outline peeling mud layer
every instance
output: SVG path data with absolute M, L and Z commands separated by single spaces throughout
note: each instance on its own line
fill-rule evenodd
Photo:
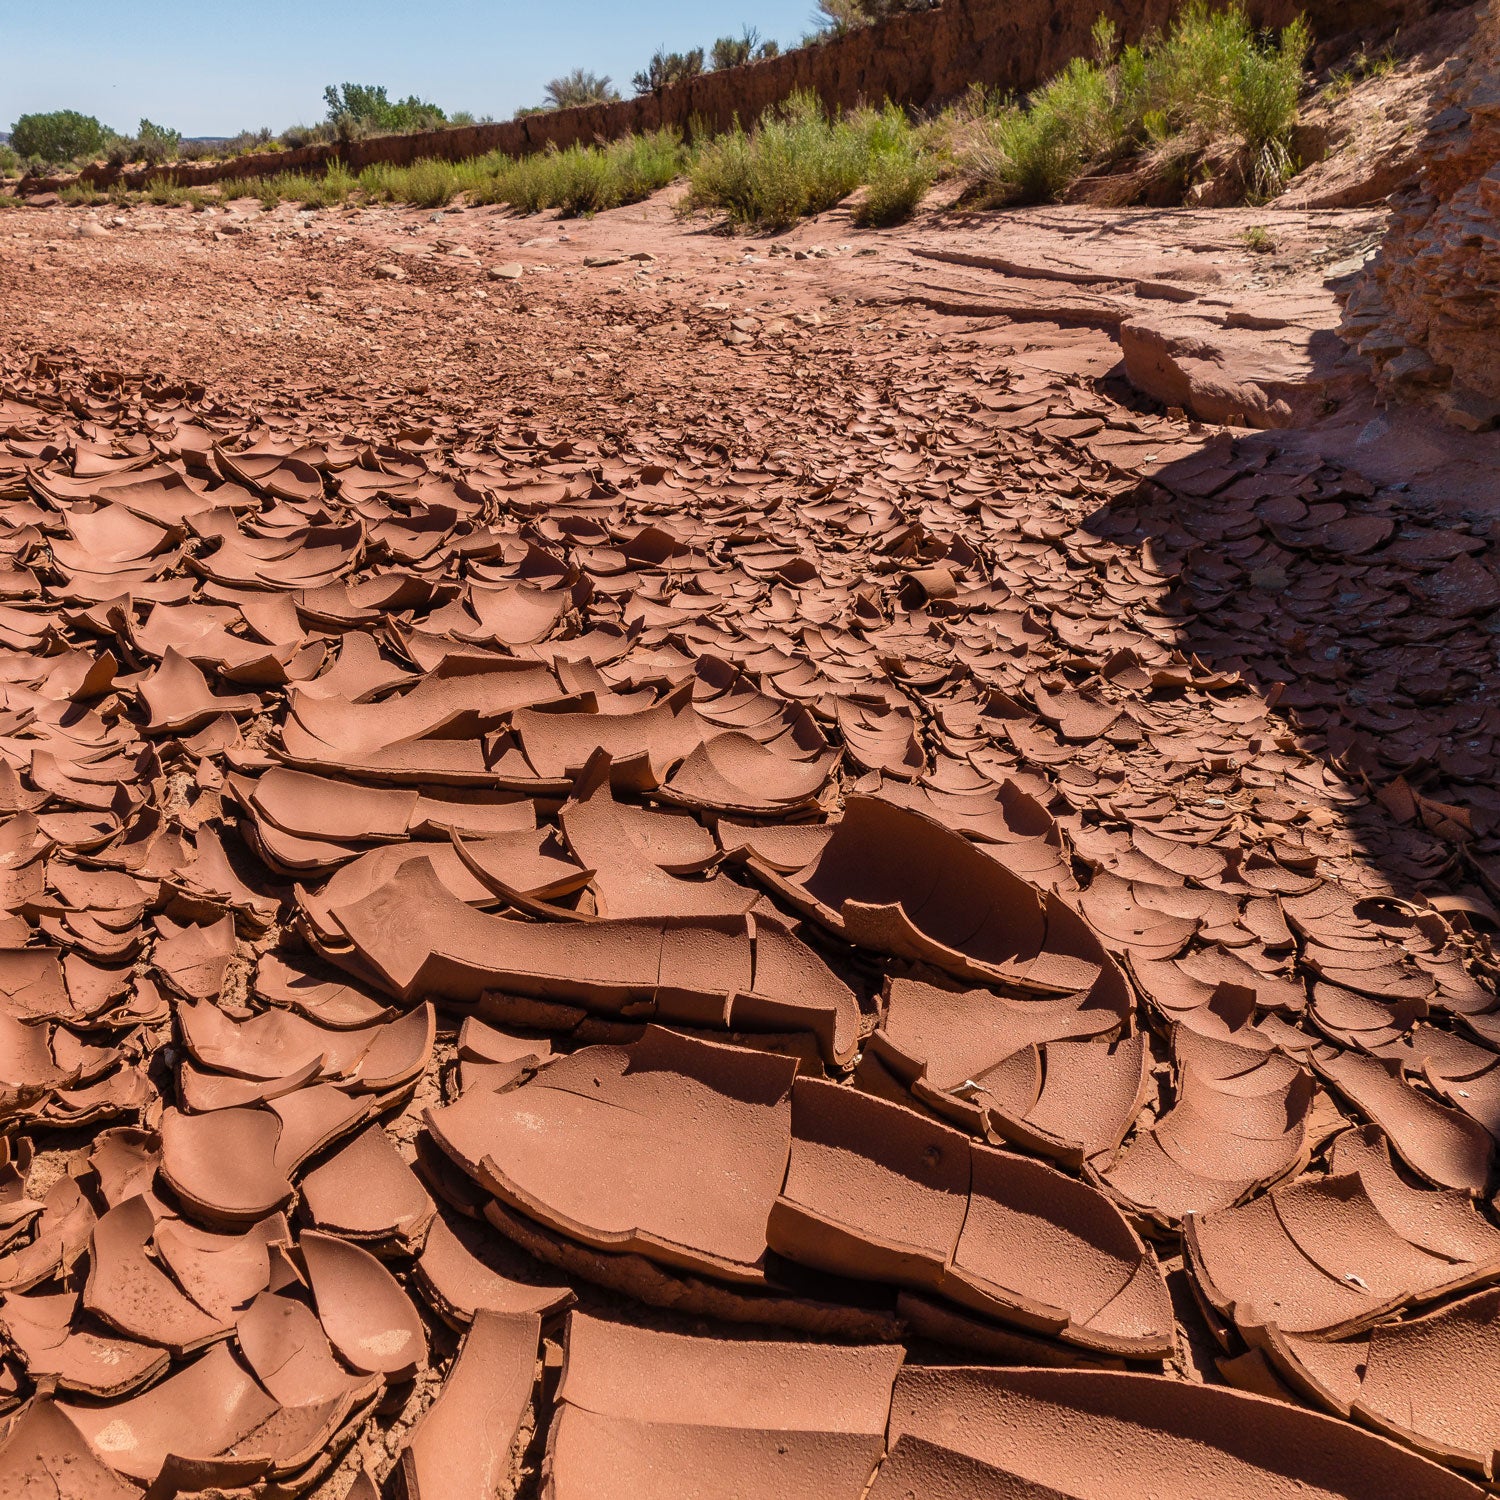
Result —
M 1497 1477 L 1500 1069 L 1494 440 L 1386 413 L 1337 335 L 1338 290 L 1379 240 L 1378 214 L 1333 211 L 1253 215 L 1065 210 L 859 236 L 835 215 L 773 243 L 706 234 L 659 202 L 570 227 L 473 210 L 0 215 L 0 1023 L 5 1131 L 0 1183 L 0 1491 L 7 1495 L 634 1496 L 1478 1496 Z

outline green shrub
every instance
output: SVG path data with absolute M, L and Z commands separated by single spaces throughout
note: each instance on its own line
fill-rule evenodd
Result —
M 704 52 L 701 47 L 685 53 L 668 53 L 658 48 L 645 69 L 635 74 L 632 81 L 636 94 L 640 95 L 659 91 L 667 87 L 700 76 L 704 70 Z
M 690 166 L 690 189 L 683 211 L 699 207 L 723 210 L 733 222 L 780 230 L 801 217 L 829 209 L 870 179 L 876 163 L 889 156 L 905 164 L 911 179 L 920 145 L 903 112 L 891 105 L 880 111 L 862 110 L 844 120 L 831 119 L 815 95 L 799 93 L 763 115 L 749 134 L 739 127 L 699 145 Z M 881 195 L 893 194 L 898 174 L 894 166 L 883 169 Z
M 311 126 L 299 124 L 287 128 L 280 138 L 282 144 L 290 149 L 297 150 L 309 145 L 330 143 L 339 138 L 339 132 L 334 125 L 326 123 Z
M 936 178 L 936 170 L 930 160 L 914 152 L 890 152 L 875 158 L 870 167 L 865 195 L 853 212 L 854 223 L 868 227 L 882 227 L 901 222 L 910 217 Z
M 560 154 L 554 150 L 546 150 L 530 156 L 504 163 L 495 173 L 491 186 L 479 193 L 480 201 L 508 204 L 523 214 L 532 214 L 555 205 L 558 200 L 559 177 L 557 163 Z
M 0 176 L 7 176 L 19 173 L 21 166 L 21 161 L 17 152 L 7 145 L 0 143 Z
M 284 196 L 293 197 L 305 207 L 322 208 L 335 206 L 344 202 L 360 185 L 344 163 L 337 161 L 330 163 L 322 176 L 301 177 L 294 192 L 288 191 Z
M 994 117 L 976 125 L 964 152 L 964 163 L 992 197 L 1025 204 L 1055 200 L 1083 169 L 1085 159 L 1069 121 L 1046 108 L 1023 109 L 1013 105 Z
M 610 144 L 605 150 L 615 185 L 614 193 L 617 204 L 627 204 L 643 200 L 673 182 L 683 171 L 684 155 L 680 134 L 671 128 L 638 135 L 632 134 Z
M 814 20 L 821 16 L 825 23 L 824 34 L 841 35 L 849 31 L 888 19 L 894 15 L 928 10 L 934 7 L 938 0 L 817 0 Z M 811 40 L 821 40 L 821 34 Z
M 357 185 L 370 199 L 409 203 L 428 208 L 443 208 L 459 194 L 474 187 L 480 176 L 474 163 L 455 163 L 426 157 L 408 166 L 373 165 L 364 169 L 357 178 Z
M 196 209 L 202 209 L 208 201 L 206 195 L 199 189 L 185 187 L 174 183 L 170 177 L 163 175 L 148 179 L 145 189 L 145 197 L 152 203 L 163 206 L 177 206 L 188 205 Z
M 470 197 L 476 203 L 504 203 L 525 214 L 558 207 L 566 215 L 588 214 L 642 200 L 674 180 L 683 170 L 683 153 L 680 136 L 671 129 L 624 137 L 603 147 L 573 146 L 562 152 L 553 147 L 516 161 L 496 154 L 462 166 L 471 173 Z
M 747 25 L 739 37 L 726 36 L 718 38 L 713 44 L 709 56 L 709 66 L 715 71 L 744 65 L 750 62 L 779 56 L 779 45 L 774 41 L 763 40 L 757 28 Z
M 614 206 L 614 178 L 605 152 L 597 149 L 574 146 L 560 153 L 556 164 L 557 180 L 555 205 L 567 216 L 590 214 Z
M 104 200 L 103 196 L 89 184 L 79 182 L 66 185 L 59 190 L 59 197 L 62 203 L 70 207 L 85 207 L 97 205 Z
M 1204 0 L 1190 0 L 1167 35 L 1117 53 L 1115 28 L 1102 17 L 1094 29 L 1096 59 L 1075 59 L 1025 102 L 971 122 L 954 153 L 992 198 L 1041 202 L 1056 198 L 1080 175 L 1132 151 L 1151 151 L 1162 174 L 1186 182 L 1205 157 L 1234 158 L 1249 197 L 1266 197 L 1279 190 L 1293 170 L 1288 143 L 1296 118 L 1310 33 L 1301 19 L 1286 27 L 1275 44 L 1256 34 L 1241 3 L 1213 11 Z
M 21 158 L 34 160 L 49 165 L 61 165 L 75 160 L 95 158 L 103 153 L 114 135 L 95 118 L 70 110 L 22 115 L 13 125 L 11 131 L 11 147 Z

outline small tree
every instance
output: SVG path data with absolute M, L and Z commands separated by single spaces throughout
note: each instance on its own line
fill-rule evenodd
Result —
M 646 69 L 636 73 L 632 80 L 634 89 L 638 95 L 659 91 L 667 87 L 700 76 L 704 70 L 704 50 L 700 47 L 684 54 L 666 52 L 659 48 L 651 59 Z
M 22 115 L 11 127 L 11 146 L 20 157 L 50 164 L 60 164 L 87 157 L 92 158 L 101 154 L 114 135 L 96 119 L 71 110 Z
M 134 142 L 134 158 L 150 165 L 159 165 L 178 156 L 181 144 L 181 132 L 154 124 L 143 117 L 139 123 L 137 135 Z
M 618 103 L 620 96 L 608 75 L 600 76 L 578 66 L 567 74 L 552 80 L 544 87 L 548 108 L 561 109 Z
M 329 85 L 324 91 L 328 122 L 344 137 L 373 132 L 397 133 L 436 128 L 447 123 L 446 113 L 439 107 L 412 94 L 403 100 L 390 101 L 385 87 L 345 83 L 340 86 Z

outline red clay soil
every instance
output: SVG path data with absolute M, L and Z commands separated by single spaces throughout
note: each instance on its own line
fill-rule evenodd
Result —
M 579 224 L 478 210 L 0 213 L 0 1102 L 0 1493 L 55 1495 L 757 1496 L 1476 1495 L 1496 1474 L 1494 1298 L 1500 1279 L 1493 1154 L 1500 1132 L 1495 438 L 1387 409 L 1336 333 L 1338 298 L 1381 232 L 1370 211 L 1036 212 L 860 234 L 836 214 L 776 241 L 713 235 L 660 201 Z M 1252 251 L 1244 233 L 1265 219 L 1278 249 Z

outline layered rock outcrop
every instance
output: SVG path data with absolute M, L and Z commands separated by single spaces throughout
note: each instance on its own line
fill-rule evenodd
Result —
M 1341 334 L 1376 362 L 1379 383 L 1391 394 L 1420 394 L 1437 402 L 1460 426 L 1483 431 L 1500 424 L 1500 234 L 1500 0 L 1492 0 L 1467 51 L 1451 60 L 1447 83 L 1422 148 L 1420 176 L 1393 199 L 1394 218 L 1387 239 L 1348 299 Z

